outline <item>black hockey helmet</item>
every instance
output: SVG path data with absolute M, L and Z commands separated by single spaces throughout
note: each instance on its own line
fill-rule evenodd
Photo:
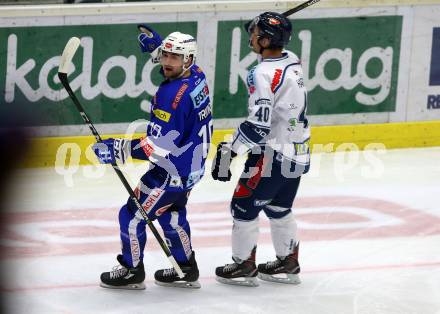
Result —
M 287 45 L 290 40 L 292 31 L 292 24 L 288 18 L 279 13 L 273 12 L 265 12 L 246 23 L 244 26 L 249 35 L 257 25 L 260 31 L 259 36 L 264 37 L 270 39 L 270 44 L 269 48 L 281 48 Z

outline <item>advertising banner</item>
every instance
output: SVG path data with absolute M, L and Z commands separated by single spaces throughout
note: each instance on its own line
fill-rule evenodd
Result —
M 123 133 L 129 123 L 140 118 L 148 118 L 149 103 L 162 79 L 158 65 L 149 62 L 149 55 L 140 53 L 137 40 L 137 22 L 151 21 L 150 25 L 163 36 L 177 30 L 197 37 L 199 48 L 198 62 L 206 72 L 213 104 L 216 128 L 232 128 L 247 115 L 247 92 L 245 86 L 247 72 L 257 61 L 257 57 L 248 46 L 248 35 L 242 26 L 255 12 L 240 10 L 214 14 L 210 12 L 189 12 L 181 15 L 161 13 L 154 15 L 115 14 L 108 17 L 88 15 L 77 17 L 44 16 L 39 18 L 22 16 L 17 23 L 12 19 L 4 19 L 0 24 L 0 115 L 5 109 L 21 104 L 36 117 L 33 125 L 42 130 L 41 135 L 88 135 L 89 133 L 56 76 L 61 53 L 69 37 L 76 36 L 81 39 L 81 45 L 73 60 L 74 66 L 69 76 L 72 87 L 92 119 L 104 133 Z M 310 9 L 292 17 L 293 33 L 291 42 L 287 48 L 300 56 L 304 72 L 304 80 L 309 92 L 308 114 L 313 125 L 327 125 L 410 121 L 435 119 L 438 105 L 439 33 L 435 18 L 440 6 L 404 7 Z M 426 20 L 427 14 L 434 17 Z M 418 68 L 414 63 L 422 64 Z
M 309 92 L 309 102 L 308 115 L 315 115 L 372 112 L 391 112 L 395 110 L 402 24 L 402 16 L 381 16 L 379 17 L 303 19 L 294 21 L 294 35 L 287 49 L 293 51 L 300 57 L 304 72 L 304 80 Z M 243 27 L 243 21 L 220 21 L 218 27 L 216 71 L 215 76 L 215 112 L 217 118 L 241 117 L 247 114 L 247 94 L 245 82 L 248 69 L 257 63 L 257 55 L 248 48 L 248 35 Z
M 440 13 L 440 6 L 426 6 L 415 8 L 415 17 L 413 39 L 410 76 L 407 120 L 431 120 L 440 119 L 440 21 L 438 17 Z
M 81 47 L 73 60 L 74 68 L 69 76 L 72 88 L 77 94 L 82 104 L 96 123 L 130 122 L 145 116 L 142 108 L 155 92 L 162 79 L 157 65 L 149 62 L 149 54 L 141 54 L 136 38 L 138 33 L 136 25 L 129 24 L 123 25 L 60 26 L 0 28 L 0 42 L 2 46 L 0 50 L 0 86 L 5 87 L 0 106 L 0 111 L 19 103 L 35 115 L 39 125 L 61 125 L 82 124 L 82 120 L 59 81 L 57 75 L 61 52 L 70 37 L 75 36 L 81 38 Z M 167 34 L 175 30 L 175 23 L 161 23 L 151 25 L 160 33 Z M 197 23 L 184 22 L 177 25 L 180 31 L 196 35 Z

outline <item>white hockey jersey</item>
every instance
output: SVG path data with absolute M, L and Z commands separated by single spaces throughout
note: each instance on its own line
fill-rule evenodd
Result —
M 266 144 L 282 155 L 282 157 L 303 165 L 308 165 L 310 161 L 309 141 L 310 137 L 310 126 L 306 117 L 307 101 L 307 91 L 304 85 L 302 68 L 299 59 L 294 53 L 285 50 L 282 57 L 275 59 L 264 59 L 257 65 L 249 71 L 247 81 L 249 97 L 248 102 L 249 116 L 239 127 L 234 135 L 232 143 L 232 150 L 240 155 L 245 153 L 254 146 Z

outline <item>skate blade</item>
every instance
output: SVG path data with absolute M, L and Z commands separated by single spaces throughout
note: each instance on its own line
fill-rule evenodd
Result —
M 200 289 L 201 287 L 199 281 L 190 282 L 182 281 L 172 282 L 170 283 L 162 282 L 155 280 L 155 283 L 160 286 L 167 287 L 173 287 L 191 289 Z
M 258 287 L 259 285 L 258 281 L 256 277 L 250 277 L 230 278 L 232 279 L 216 276 L 216 280 L 221 283 L 231 285 L 243 286 L 254 287 Z
M 102 282 L 100 284 L 101 287 L 110 289 L 114 289 L 131 290 L 144 290 L 146 287 L 144 283 L 138 283 L 126 285 L 120 286 L 116 286 L 108 285 Z
M 296 285 L 301 283 L 301 281 L 298 275 L 296 274 L 286 274 L 285 273 L 286 277 L 278 277 L 274 275 L 263 274 L 261 272 L 257 275 L 259 279 L 266 281 L 275 282 L 277 283 L 290 284 Z

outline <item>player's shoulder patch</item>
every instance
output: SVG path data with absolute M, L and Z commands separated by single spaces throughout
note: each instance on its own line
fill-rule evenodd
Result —
M 279 68 L 275 68 L 272 75 L 271 90 L 274 94 L 275 92 L 281 84 L 282 82 L 283 69 Z
M 255 78 L 256 66 L 254 66 L 248 71 L 247 80 L 248 81 L 246 81 L 249 93 L 249 94 L 253 94 L 254 93 L 256 88 L 255 85 Z
M 206 79 L 204 79 L 200 81 L 190 93 L 190 96 L 192 100 L 194 107 L 194 108 L 198 108 L 203 104 L 209 99 L 209 91 Z

